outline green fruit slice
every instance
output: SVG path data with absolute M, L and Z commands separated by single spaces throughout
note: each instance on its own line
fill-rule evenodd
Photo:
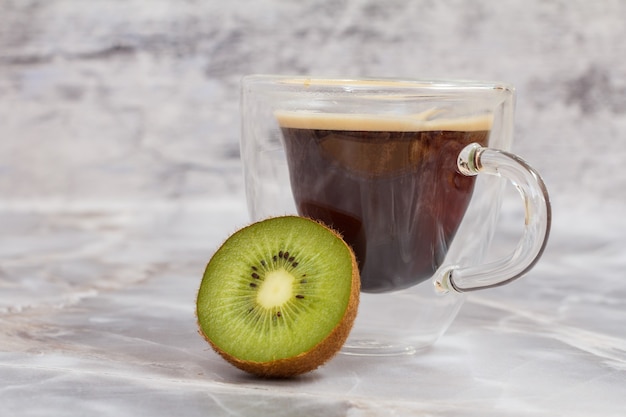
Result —
M 200 332 L 216 351 L 232 364 L 248 372 L 264 376 L 287 377 L 313 370 L 336 354 L 346 340 L 356 315 L 359 297 L 359 277 L 357 264 L 352 250 L 334 231 L 315 221 L 297 216 L 284 216 L 265 220 L 246 227 L 233 234 L 217 251 L 207 265 L 197 297 L 197 315 Z

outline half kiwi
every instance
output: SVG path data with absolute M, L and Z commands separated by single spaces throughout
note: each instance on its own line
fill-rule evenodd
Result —
M 197 316 L 200 333 L 220 355 L 233 365 L 252 374 L 269 377 L 290 377 L 313 370 L 327 361 L 337 353 L 347 338 L 354 321 L 358 307 L 360 284 L 358 268 L 353 252 L 337 233 L 320 223 L 303 217 L 285 216 L 260 221 L 237 231 L 217 250 L 207 265 L 197 297 Z

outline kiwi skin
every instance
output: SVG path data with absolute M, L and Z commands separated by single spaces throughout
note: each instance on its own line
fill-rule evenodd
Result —
M 266 362 L 246 361 L 233 356 L 222 350 L 211 341 L 202 330 L 198 321 L 199 333 L 222 358 L 239 369 L 254 375 L 266 378 L 291 378 L 314 370 L 327 362 L 337 354 L 347 339 L 357 314 L 360 292 L 360 276 L 356 258 L 350 246 L 344 241 L 339 233 L 319 221 L 308 219 L 307 220 L 320 224 L 336 237 L 340 239 L 347 248 L 351 257 L 352 268 L 351 291 L 347 307 L 341 320 L 327 336 L 311 349 L 296 356 Z

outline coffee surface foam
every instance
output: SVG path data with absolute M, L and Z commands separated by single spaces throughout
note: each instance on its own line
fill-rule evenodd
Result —
M 278 110 L 274 114 L 282 128 L 312 129 L 319 130 L 362 131 L 418 132 L 429 131 L 489 131 L 493 123 L 493 115 L 489 114 L 459 118 L 445 118 L 433 119 L 429 118 L 437 111 L 429 111 L 413 115 L 342 114 L 318 113 L 306 111 L 288 111 Z

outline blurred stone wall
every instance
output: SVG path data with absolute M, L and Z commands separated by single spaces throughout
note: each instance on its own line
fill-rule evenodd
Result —
M 238 145 L 238 84 L 242 75 L 251 73 L 495 79 L 515 83 L 518 93 L 515 150 L 543 173 L 555 199 L 626 201 L 626 2 L 615 0 L 415 0 L 332 0 L 328 1 L 242 0 L 225 2 L 213 0 L 0 0 L 0 201 L 151 201 L 165 199 L 204 201 L 242 191 Z

